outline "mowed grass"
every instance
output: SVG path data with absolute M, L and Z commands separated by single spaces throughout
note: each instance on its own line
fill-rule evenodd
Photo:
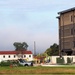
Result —
M 50 67 L 40 67 L 42 66 L 38 67 L 0 67 L 0 74 L 3 75 L 11 75 L 9 74 L 14 75 L 39 75 L 37 74 L 42 75 L 56 75 L 54 74 L 58 75 L 59 74 L 66 75 L 71 74 L 69 75 L 75 74 L 75 66 L 68 66 L 64 65 L 66 66 L 62 66 Z

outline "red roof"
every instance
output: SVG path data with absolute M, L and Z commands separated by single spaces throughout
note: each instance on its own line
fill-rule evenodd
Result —
M 32 54 L 32 52 L 30 51 L 0 51 L 0 54 L 17 54 L 21 53 L 26 54 Z
M 46 56 L 42 56 L 38 57 L 39 56 L 34 56 L 35 59 L 42 59 L 46 58 Z

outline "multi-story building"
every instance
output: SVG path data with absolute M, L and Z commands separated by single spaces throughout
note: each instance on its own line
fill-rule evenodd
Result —
M 75 7 L 73 8 L 59 12 L 58 11 L 59 16 L 57 17 L 59 21 L 59 45 L 60 49 L 59 47 L 60 55 L 75 55 Z

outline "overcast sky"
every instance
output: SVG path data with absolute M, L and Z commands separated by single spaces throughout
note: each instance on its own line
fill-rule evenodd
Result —
M 75 7 L 75 0 L 68 0 L 68 2 L 65 0 L 0 0 L 0 50 L 15 50 L 14 46 L 13 45 L 14 42 L 27 42 L 28 46 L 29 45 L 28 49 L 34 51 L 34 40 L 36 43 L 36 52 L 39 53 L 43 52 L 48 48 L 54 43 L 60 44 L 57 42 L 59 41 L 58 34 L 58 20 L 55 18 L 59 15 L 57 13 L 60 11 L 74 7 Z

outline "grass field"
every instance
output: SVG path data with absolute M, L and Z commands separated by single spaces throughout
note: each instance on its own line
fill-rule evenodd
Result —
M 40 67 L 42 66 L 36 67 L 0 67 L 0 74 L 3 75 L 11 75 L 9 74 L 14 75 L 39 75 L 37 74 L 42 75 L 56 75 L 54 74 L 59 75 L 57 74 L 61 75 L 59 74 L 66 75 L 70 75 L 68 74 L 73 75 L 75 75 L 75 66 L 68 66 L 64 65 L 66 66 L 61 66 L 57 67 L 59 66 L 55 67 Z

